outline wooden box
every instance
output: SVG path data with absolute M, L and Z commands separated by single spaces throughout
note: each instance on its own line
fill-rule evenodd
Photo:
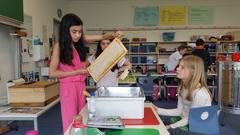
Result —
M 10 106 L 16 107 L 25 106 L 39 107 L 44 106 L 58 98 L 58 83 L 56 82 L 34 82 L 36 83 L 26 84 L 16 85 L 9 88 L 8 95 L 9 93 L 9 98 Z

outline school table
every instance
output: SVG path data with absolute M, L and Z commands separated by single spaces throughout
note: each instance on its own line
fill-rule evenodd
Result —
M 152 104 L 153 103 L 144 103 L 144 118 L 142 119 L 137 119 L 133 120 L 129 119 L 123 119 L 123 123 L 125 124 L 125 128 L 122 130 L 114 130 L 110 132 L 107 132 L 104 134 L 109 135 L 123 135 L 127 134 L 138 135 L 144 134 L 159 135 L 169 135 L 169 133 L 162 121 L 155 110 L 153 109 Z M 85 124 L 87 123 L 88 113 L 87 105 L 86 105 L 79 114 L 83 116 L 83 121 Z M 64 131 L 64 135 L 69 135 L 70 126 L 65 133 Z
M 29 120 L 34 122 L 34 130 L 38 130 L 38 117 L 47 111 L 58 103 L 59 103 L 60 99 L 58 98 L 54 100 L 54 101 L 43 107 L 20 107 L 18 108 L 23 108 L 31 110 L 39 110 L 37 111 L 32 113 L 28 112 L 24 113 L 24 112 L 19 113 L 15 112 L 9 112 L 8 110 L 12 108 L 13 107 L 0 107 L 0 120 L 20 120 L 29 121 Z M 24 111 L 24 109 L 21 110 Z M 14 108 L 16 108 L 15 106 Z

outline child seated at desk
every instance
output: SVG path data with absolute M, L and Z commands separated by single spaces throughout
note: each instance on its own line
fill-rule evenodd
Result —
M 169 109 L 159 108 L 155 106 L 154 107 L 160 116 L 161 115 L 170 116 L 174 116 L 174 120 L 173 117 L 167 122 L 164 123 L 171 134 L 180 134 L 189 135 L 193 134 L 188 131 L 188 118 L 189 112 L 191 108 L 207 106 L 211 106 L 211 98 L 210 93 L 208 89 L 205 77 L 204 65 L 202 60 L 198 56 L 189 55 L 184 57 L 180 60 L 179 66 L 177 69 L 176 74 L 177 72 L 177 77 L 181 80 L 180 84 L 178 88 L 178 101 L 177 108 L 173 109 Z

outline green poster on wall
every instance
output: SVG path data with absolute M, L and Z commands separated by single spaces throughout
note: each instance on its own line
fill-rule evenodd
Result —
M 137 26 L 155 26 L 159 25 L 159 7 L 137 7 L 135 8 L 134 17 L 134 25 Z
M 189 7 L 188 14 L 188 18 L 190 26 L 191 25 L 208 25 L 213 23 L 213 7 L 205 6 L 191 6 L 193 7 Z

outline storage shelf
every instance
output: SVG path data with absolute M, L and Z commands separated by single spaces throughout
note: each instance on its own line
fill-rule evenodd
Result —
M 130 52 L 130 53 L 127 54 L 131 55 L 158 55 L 158 53 L 135 53 Z
M 150 31 L 154 30 L 152 31 L 159 30 L 195 30 L 212 29 L 232 29 L 237 30 L 235 29 L 240 29 L 240 27 L 238 26 L 214 26 L 204 27 L 200 26 L 196 27 L 190 27 L 187 26 L 183 27 L 145 27 L 139 28 L 139 27 L 123 28 L 90 28 L 86 30 L 89 31 L 119 31 L 117 30 L 124 31 Z
M 154 66 L 159 65 L 157 63 L 153 64 L 141 63 L 132 63 L 132 65 L 143 65 L 150 66 Z
M 216 52 L 216 54 L 229 54 L 236 53 L 240 53 L 238 52 Z
M 176 51 L 169 51 L 167 52 L 159 52 L 159 55 L 170 55 Z

